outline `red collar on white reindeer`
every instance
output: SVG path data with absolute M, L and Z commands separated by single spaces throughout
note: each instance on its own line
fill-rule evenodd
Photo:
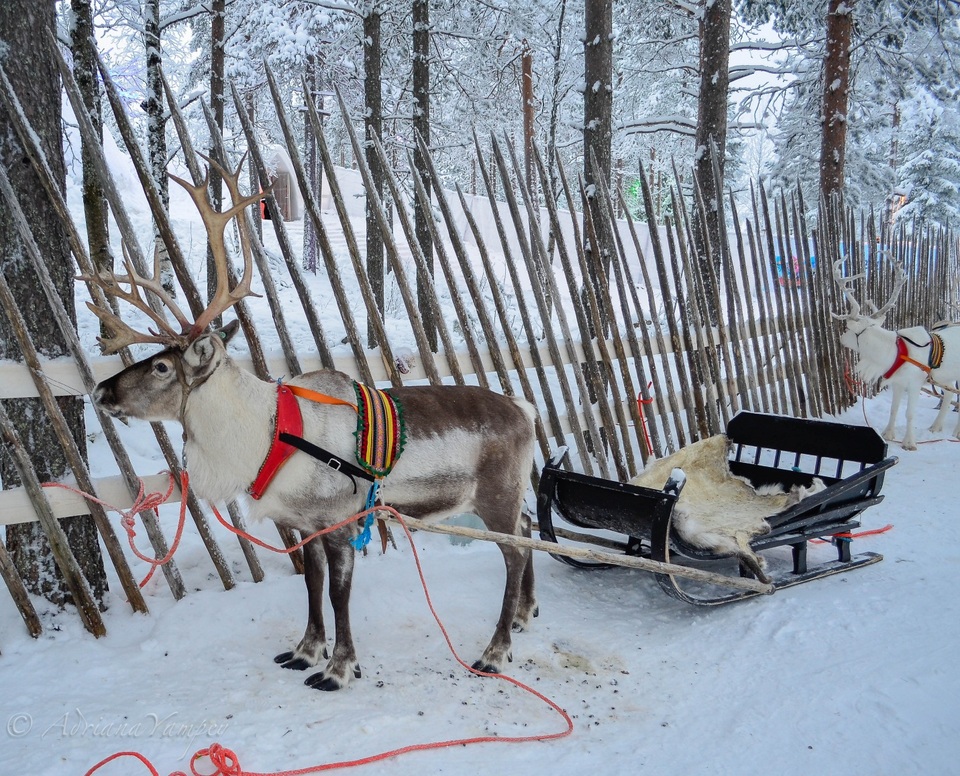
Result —
M 910 363 L 928 374 L 934 369 L 938 369 L 943 359 L 944 347 L 942 339 L 938 334 L 931 334 L 931 342 L 926 346 L 930 348 L 928 363 L 925 364 L 912 358 L 908 355 L 908 340 L 902 336 L 897 336 L 896 342 L 897 350 L 897 355 L 893 364 L 883 376 L 883 380 L 891 378 L 904 363 Z

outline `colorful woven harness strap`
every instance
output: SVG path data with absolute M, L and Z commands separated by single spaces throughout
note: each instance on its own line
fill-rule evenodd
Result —
M 399 405 L 385 392 L 354 383 L 358 399 L 357 404 L 303 387 L 278 384 L 276 422 L 271 446 L 255 480 L 248 489 L 249 496 L 257 500 L 262 497 L 272 480 L 295 451 L 299 449 L 323 461 L 352 478 L 357 476 L 376 481 L 388 475 L 404 447 L 405 433 Z M 359 469 L 335 455 L 303 439 L 303 421 L 297 397 L 318 403 L 351 407 L 358 415 L 356 435 L 357 443 L 356 456 Z M 377 493 L 374 486 L 367 500 L 374 501 Z
M 931 333 L 931 348 L 928 362 L 931 370 L 938 369 L 941 365 L 944 354 L 944 343 L 942 337 L 935 333 Z
M 357 433 L 357 459 L 360 466 L 378 478 L 385 477 L 391 470 L 402 452 L 406 439 L 401 409 L 399 404 L 386 392 L 355 383 L 357 398 L 358 424 Z

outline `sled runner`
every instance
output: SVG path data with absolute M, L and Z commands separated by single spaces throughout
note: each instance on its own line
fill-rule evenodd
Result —
M 697 475 L 675 467 L 660 489 L 616 482 L 564 470 L 561 466 L 566 450 L 555 455 L 542 470 L 537 501 L 540 538 L 557 544 L 561 539 L 596 544 L 634 556 L 719 570 L 772 582 L 775 590 L 875 563 L 883 557 L 874 552 L 851 554 L 852 532 L 860 526 L 859 513 L 880 502 L 884 473 L 898 461 L 887 455 L 887 443 L 871 428 L 830 422 L 742 412 L 729 422 L 722 450 L 724 477 L 762 502 L 764 491 L 802 488 L 800 501 L 773 511 L 759 520 L 762 528 L 744 539 L 744 533 L 735 528 L 714 547 L 708 540 L 693 542 L 678 529 L 679 519 L 698 521 L 679 500 L 687 481 Z M 759 595 L 753 592 L 682 580 L 674 574 L 654 574 L 663 591 L 680 600 L 699 605 L 716 605 Z M 821 538 L 834 544 L 836 558 L 808 565 L 808 544 Z M 579 568 L 611 568 L 618 563 L 591 562 L 554 554 L 557 559 Z M 554 525 L 555 512 L 575 530 Z M 724 512 L 723 499 L 717 488 L 716 507 Z M 771 503 L 783 504 L 787 494 Z M 751 488 L 735 478 L 745 478 Z

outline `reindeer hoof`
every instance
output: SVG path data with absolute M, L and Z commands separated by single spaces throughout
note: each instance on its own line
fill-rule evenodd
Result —
M 311 688 L 328 692 L 335 691 L 345 688 L 346 681 L 341 681 L 332 675 L 328 675 L 324 672 L 318 672 L 307 678 L 304 683 Z M 359 664 L 353 666 L 353 676 L 358 679 L 361 678 L 361 670 Z
M 324 691 L 336 691 L 343 688 L 343 684 L 332 677 L 325 676 L 323 672 L 319 672 L 308 677 L 304 684 L 312 688 Z
M 296 657 L 295 651 L 286 651 L 275 656 L 273 661 L 286 669 L 302 671 L 314 665 L 304 657 Z M 322 655 L 325 659 L 329 657 L 327 648 L 325 646 L 322 651 Z
M 471 666 L 474 670 L 489 674 L 501 674 L 502 670 L 499 663 L 495 662 L 492 660 L 485 660 L 483 657 L 477 661 Z M 508 652 L 505 656 L 507 662 L 513 662 L 512 652 Z

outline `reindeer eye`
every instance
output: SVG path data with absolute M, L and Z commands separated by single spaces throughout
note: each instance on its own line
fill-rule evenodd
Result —
M 166 363 L 162 362 L 157 362 L 154 367 L 155 371 L 159 374 L 164 375 L 169 372 L 169 367 Z

